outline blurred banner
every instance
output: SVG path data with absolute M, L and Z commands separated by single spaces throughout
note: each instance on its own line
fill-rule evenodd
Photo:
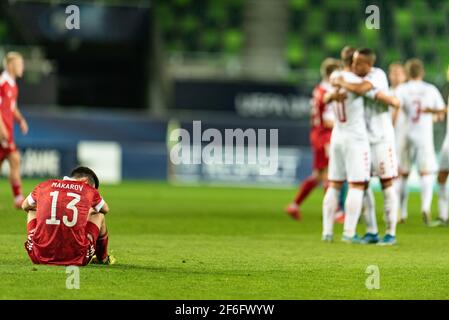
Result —
M 298 87 L 280 83 L 249 82 L 247 81 L 175 80 L 174 85 L 174 108 L 179 109 L 185 109 L 201 111 L 225 111 L 234 113 L 242 117 L 249 118 L 256 118 L 301 119 L 310 117 L 310 101 L 309 92 L 303 92 Z
M 116 183 L 124 179 L 144 179 L 167 180 L 183 182 L 232 183 L 238 184 L 290 186 L 306 176 L 311 171 L 311 156 L 308 147 L 296 148 L 287 145 L 291 131 L 279 130 L 279 146 L 275 165 L 278 170 L 268 175 L 261 175 L 257 165 L 227 165 L 223 166 L 209 165 L 172 165 L 169 156 L 170 147 L 167 142 L 167 134 L 169 130 L 168 120 L 154 120 L 140 114 L 92 112 L 67 111 L 60 112 L 38 107 L 24 109 L 24 114 L 28 120 L 30 128 L 29 134 L 23 137 L 16 127 L 15 136 L 23 157 L 23 173 L 25 177 L 56 177 L 68 174 L 74 166 L 81 164 L 93 167 L 106 182 Z M 219 124 L 204 123 L 203 129 L 214 128 L 221 133 L 227 128 L 241 128 L 245 131 L 249 126 L 239 126 L 227 120 Z M 300 128 L 295 134 L 307 142 L 307 127 Z M 178 124 L 188 132 L 192 132 L 192 122 L 182 122 Z M 254 128 L 269 130 L 277 126 L 268 126 L 254 123 Z
M 59 177 L 68 174 L 76 165 L 83 164 L 95 168 L 104 182 L 117 183 L 124 179 L 167 180 L 177 183 L 202 183 L 220 185 L 227 185 L 292 187 L 309 175 L 312 169 L 312 155 L 308 146 L 308 132 L 307 127 L 296 126 L 298 137 L 281 138 L 286 128 L 279 129 L 279 145 L 277 149 L 276 170 L 273 174 L 264 175 L 260 173 L 261 164 L 205 164 L 202 158 L 202 153 L 191 152 L 193 158 L 201 157 L 190 163 L 174 165 L 169 156 L 174 144 L 167 141 L 170 126 L 167 120 L 153 120 L 144 116 L 131 114 L 94 112 L 86 113 L 73 111 L 61 113 L 42 110 L 38 111 L 34 109 L 24 111 L 30 125 L 30 133 L 23 137 L 17 129 L 15 133 L 18 146 L 22 154 L 22 172 L 25 177 Z M 227 128 L 240 128 L 244 130 L 250 126 L 232 125 L 229 120 L 223 120 L 221 124 L 202 122 L 202 130 L 214 128 L 221 133 Z M 179 122 L 175 121 L 178 127 L 184 129 L 193 137 L 192 122 Z M 414 172 L 409 179 L 409 185 L 413 190 L 419 188 L 419 178 Z M 372 186 L 379 189 L 378 181 L 374 180 Z M 9 171 L 6 164 L 2 171 L 4 175 Z M 256 128 L 271 128 L 260 124 Z M 295 141 L 297 146 L 285 143 Z M 248 154 L 248 148 L 244 147 L 244 154 Z M 234 159 L 237 151 L 233 148 Z M 298 140 L 305 143 L 298 145 Z
M 17 144 L 22 153 L 23 163 L 22 173 L 26 177 L 57 177 L 69 174 L 73 167 L 79 164 L 91 166 L 98 171 L 103 180 L 114 183 L 119 182 L 123 179 L 144 179 L 167 180 L 166 122 L 153 120 L 136 115 L 113 113 L 93 112 L 89 113 L 73 111 L 55 112 L 35 107 L 23 111 L 30 125 L 30 133 L 23 137 L 17 127 L 15 133 Z M 8 172 L 6 167 L 3 172 Z
M 277 169 L 275 173 L 268 175 L 260 175 L 261 164 L 207 164 L 198 159 L 199 164 L 187 164 L 171 165 L 170 175 L 171 181 L 189 183 L 204 183 L 219 184 L 242 185 L 271 186 L 289 187 L 296 184 L 300 180 L 304 179 L 309 173 L 311 169 L 311 153 L 306 149 L 280 148 L 278 151 L 278 158 Z M 243 153 L 248 152 L 247 147 Z M 234 148 L 234 158 L 236 153 Z

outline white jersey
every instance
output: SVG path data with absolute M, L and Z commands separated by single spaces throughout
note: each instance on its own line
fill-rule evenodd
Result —
M 332 103 L 329 103 L 325 105 L 325 108 L 322 115 L 322 119 L 325 121 L 328 121 L 333 123 L 335 120 L 335 116 L 333 108 Z M 333 91 L 333 87 L 330 82 L 326 81 L 322 81 L 320 84 L 320 86 L 326 90 L 326 92 L 331 92 Z
M 446 133 L 444 141 L 441 150 L 441 152 L 439 170 L 445 172 L 449 172 L 449 115 L 447 115 Z M 448 104 L 449 106 L 449 102 L 448 100 Z
M 346 92 L 347 96 L 346 100 L 342 102 L 333 102 L 332 105 L 334 109 L 335 117 L 335 122 L 332 135 L 332 139 L 351 139 L 360 140 L 367 139 L 367 135 L 366 126 L 364 118 L 363 98 L 351 92 Z M 362 79 L 351 72 L 339 70 L 333 72 L 331 75 L 331 80 L 342 76 L 346 82 L 353 83 L 361 83 Z
M 425 109 L 442 110 L 445 108 L 445 104 L 441 95 L 437 88 L 433 85 L 419 80 L 411 80 L 398 86 L 395 93 L 397 97 L 401 102 L 401 107 L 406 117 L 407 137 L 413 143 L 433 143 L 433 117 L 431 113 L 427 113 L 421 112 Z
M 373 87 L 364 97 L 366 123 L 370 142 L 371 144 L 382 142 L 394 142 L 394 128 L 392 122 L 391 115 L 389 111 L 389 107 L 382 103 L 375 100 L 375 95 L 379 92 L 386 94 L 390 93 L 387 76 L 383 70 L 379 68 L 373 67 L 369 73 L 362 79 L 371 83 Z

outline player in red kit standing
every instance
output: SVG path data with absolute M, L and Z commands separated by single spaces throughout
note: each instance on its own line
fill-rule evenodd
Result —
M 25 119 L 21 113 L 17 105 L 18 87 L 16 83 L 16 79 L 22 77 L 24 70 L 24 61 L 21 55 L 16 52 L 8 52 L 3 61 L 4 70 L 0 77 L 0 111 L 1 115 L 0 120 L 0 167 L 5 159 L 9 162 L 10 170 L 10 174 L 9 178 L 14 197 L 14 203 L 16 208 L 20 209 L 23 199 L 21 184 L 20 163 L 20 155 L 17 149 L 14 139 L 14 124 L 15 120 L 19 124 L 22 134 L 27 134 L 28 130 L 28 125 Z
M 285 210 L 290 216 L 296 220 L 301 220 L 300 205 L 315 187 L 322 183 L 326 185 L 327 178 L 328 156 L 328 149 L 332 131 L 334 115 L 332 109 L 325 103 L 324 98 L 325 94 L 332 88 L 329 79 L 332 72 L 340 68 L 339 61 L 331 58 L 327 58 L 322 62 L 320 70 L 322 81 L 314 88 L 313 92 L 311 116 L 311 126 L 310 139 L 313 155 L 313 170 L 311 175 L 303 181 L 297 194 L 293 202 L 287 206 Z
M 71 176 L 63 179 L 52 179 L 39 184 L 23 202 L 22 207 L 28 214 L 27 225 L 27 240 L 25 244 L 25 248 L 32 262 L 36 264 L 63 265 L 72 265 L 83 266 L 95 259 L 94 263 L 103 264 L 114 264 L 116 259 L 108 254 L 108 234 L 104 216 L 109 210 L 108 206 L 98 192 L 99 181 L 96 175 L 91 169 L 84 167 L 78 167 L 72 171 Z

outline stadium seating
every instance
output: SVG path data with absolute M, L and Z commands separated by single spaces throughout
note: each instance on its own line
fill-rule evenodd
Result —
M 419 57 L 425 61 L 427 72 L 427 78 L 431 81 L 441 85 L 445 78 L 445 73 L 440 71 L 447 69 L 449 62 L 449 0 L 414 1 L 410 0 L 388 1 L 384 0 L 374 1 L 380 8 L 380 30 L 370 30 L 365 27 L 366 14 L 364 9 L 373 2 L 356 0 L 334 1 L 290 0 L 290 18 L 288 42 L 286 48 L 286 60 L 293 73 L 300 69 L 316 70 L 319 66 L 321 59 L 327 56 L 336 56 L 343 45 L 350 44 L 357 46 L 369 46 L 377 49 L 379 60 L 379 64 L 385 68 L 391 61 L 402 60 L 415 56 Z
M 185 52 L 207 52 L 211 53 L 220 52 L 231 55 L 237 55 L 241 52 L 243 41 L 242 23 L 243 19 L 243 0 L 231 0 L 227 1 L 215 0 L 196 1 L 194 0 L 169 0 L 158 3 L 156 7 L 156 14 L 163 37 L 165 41 L 166 49 L 170 52 L 176 51 Z

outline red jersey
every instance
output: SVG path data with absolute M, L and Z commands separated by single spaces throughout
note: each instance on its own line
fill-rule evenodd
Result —
M 36 227 L 32 241 L 32 250 L 34 255 L 40 263 L 62 265 L 82 265 L 85 260 L 87 252 L 89 248 L 89 240 L 86 234 L 86 226 L 88 222 L 89 211 L 93 207 L 95 211 L 99 212 L 105 203 L 97 190 L 84 182 L 75 180 L 65 177 L 64 180 L 49 180 L 36 186 L 32 193 L 28 196 L 28 201 L 31 205 L 36 203 Z
M 4 123 L 9 134 L 9 143 L 14 141 L 13 135 L 14 131 L 14 109 L 16 108 L 16 104 L 18 95 L 18 87 L 14 79 L 5 71 L 0 75 L 0 112 Z
M 313 91 L 313 95 L 311 103 L 312 104 L 311 115 L 311 123 L 312 131 L 318 131 L 318 133 L 328 133 L 333 130 L 324 126 L 324 121 L 329 120 L 332 116 L 332 112 L 329 108 L 324 101 L 324 95 L 330 90 L 330 85 L 326 83 L 322 82 L 315 87 Z

